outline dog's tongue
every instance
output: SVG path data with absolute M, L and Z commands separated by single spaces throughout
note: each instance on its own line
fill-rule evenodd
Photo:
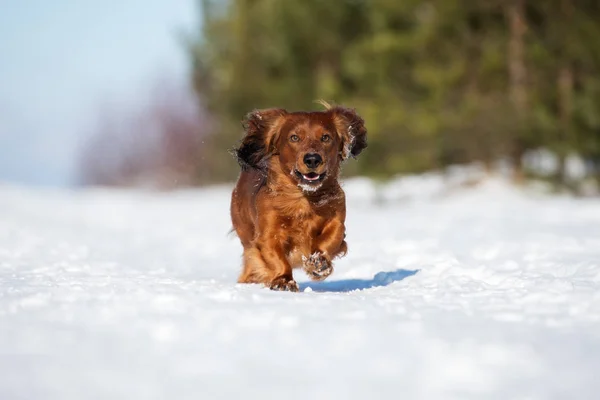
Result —
M 304 179 L 308 180 L 309 181 L 317 180 L 319 177 L 320 176 L 316 173 L 313 172 L 306 174 L 303 175 Z

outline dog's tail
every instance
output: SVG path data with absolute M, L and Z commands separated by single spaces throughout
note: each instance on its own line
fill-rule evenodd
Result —
M 323 99 L 317 99 L 319 100 L 315 100 L 314 102 L 323 106 L 326 110 L 329 110 L 334 107 L 333 106 L 332 104 Z
M 237 234 L 234 228 L 232 226 L 228 231 L 226 235 L 226 236 L 230 237 L 233 236 L 237 236 Z

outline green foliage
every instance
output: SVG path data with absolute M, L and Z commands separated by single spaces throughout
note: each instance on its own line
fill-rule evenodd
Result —
M 541 146 L 551 148 L 562 156 L 573 150 L 592 159 L 600 159 L 600 27 L 600 6 L 592 0 L 521 0 L 480 2 L 472 0 L 343 0 L 333 1 L 311 0 L 295 1 L 273 0 L 203 0 L 201 4 L 203 19 L 201 35 L 190 44 L 195 89 L 218 122 L 210 143 L 214 151 L 206 166 L 214 180 L 232 179 L 237 173 L 236 164 L 225 154 L 241 137 L 240 119 L 251 109 L 276 106 L 292 109 L 314 109 L 319 98 L 353 107 L 364 117 L 369 131 L 369 147 L 357 162 L 349 164 L 345 173 L 384 177 L 398 173 L 422 171 L 455 163 L 482 161 L 489 165 L 500 159 L 511 158 L 517 166 L 524 151 Z M 521 18 L 526 28 L 522 37 L 515 28 L 515 18 Z M 525 72 L 525 79 L 514 78 L 510 65 Z M 509 51 L 509 46 L 522 46 L 523 53 Z M 524 93 L 525 97 L 518 102 L 510 93 Z

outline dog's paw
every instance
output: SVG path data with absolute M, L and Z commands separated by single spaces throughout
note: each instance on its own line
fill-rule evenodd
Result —
M 297 284 L 294 280 L 287 277 L 279 277 L 272 281 L 270 285 L 271 290 L 281 291 L 285 291 L 298 292 L 299 288 Z
M 333 267 L 331 263 L 323 254 L 319 252 L 315 252 L 308 257 L 303 256 L 303 268 L 312 280 L 322 280 L 328 277 L 333 271 Z

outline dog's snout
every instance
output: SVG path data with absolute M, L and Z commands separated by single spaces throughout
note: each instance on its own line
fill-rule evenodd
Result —
M 303 160 L 306 166 L 309 168 L 313 169 L 318 167 L 322 162 L 322 158 L 319 154 L 315 153 L 310 153 L 305 155 Z

